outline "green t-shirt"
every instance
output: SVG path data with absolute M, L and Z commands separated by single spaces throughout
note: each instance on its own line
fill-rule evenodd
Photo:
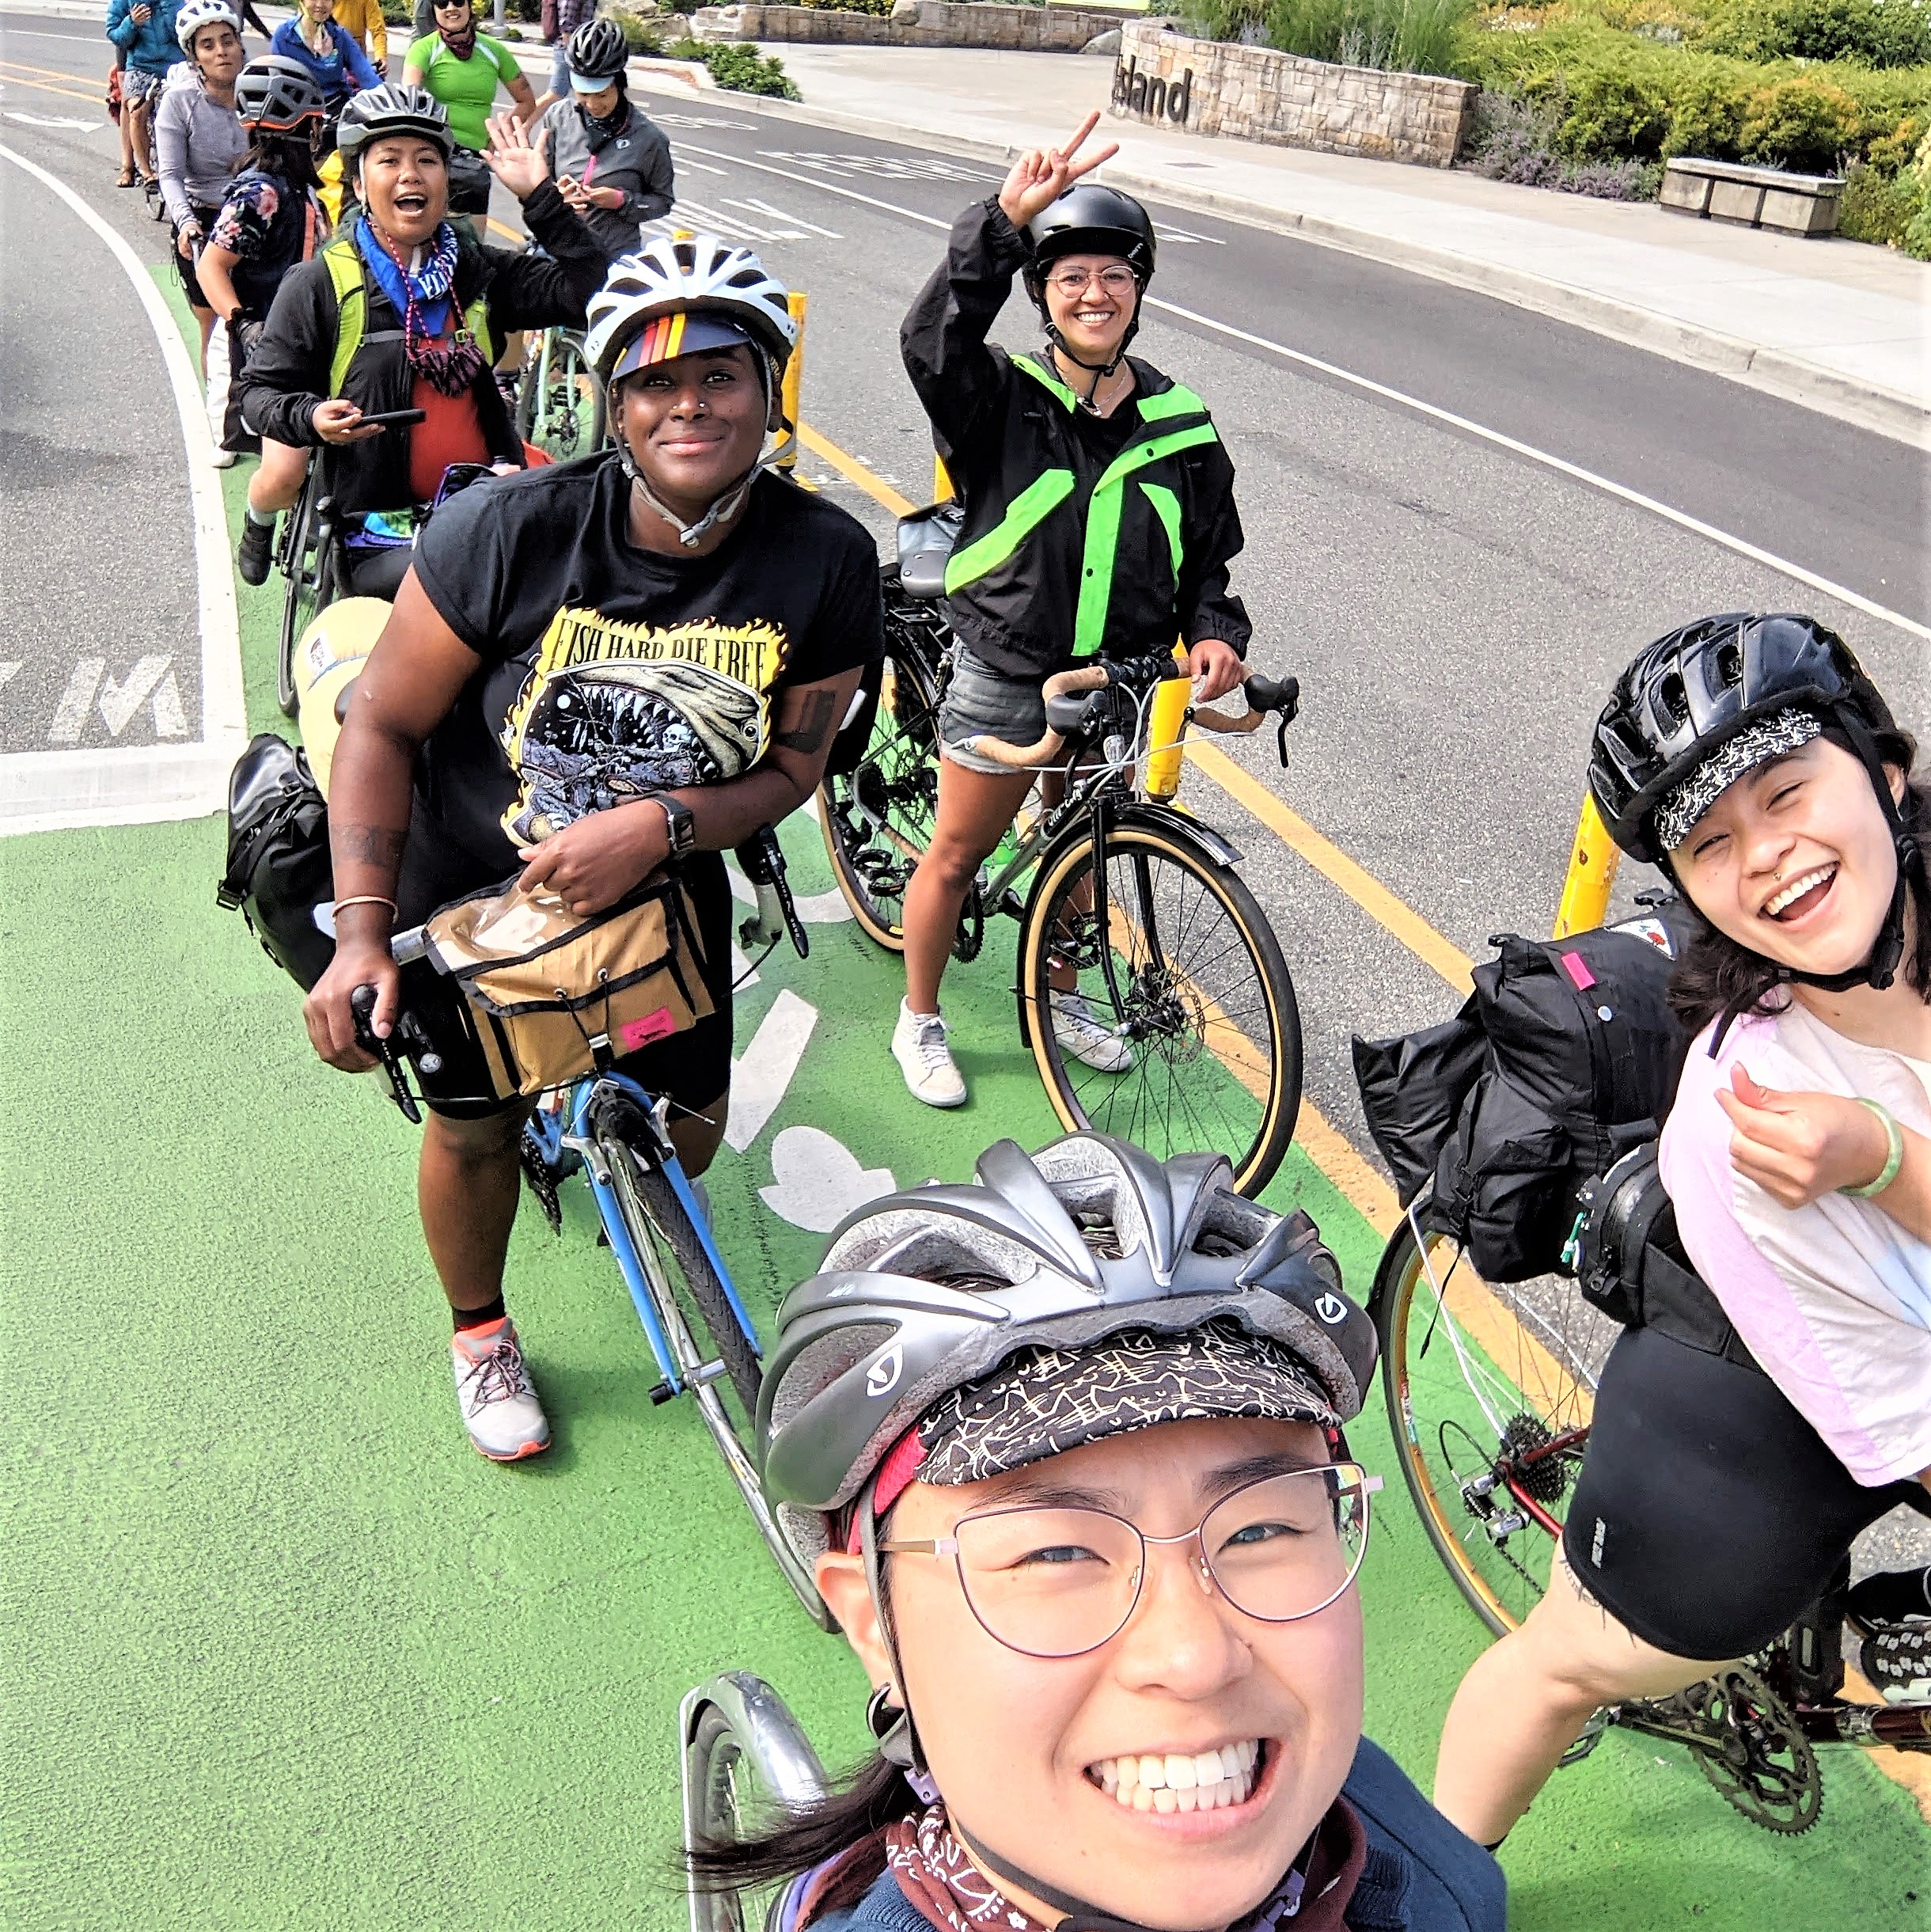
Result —
M 416 80 L 446 108 L 453 139 L 464 147 L 480 151 L 488 147 L 487 120 L 496 99 L 499 80 L 505 84 L 522 73 L 515 56 L 503 43 L 479 32 L 473 54 L 467 61 L 457 59 L 438 36 L 432 36 L 411 46 L 404 78 Z

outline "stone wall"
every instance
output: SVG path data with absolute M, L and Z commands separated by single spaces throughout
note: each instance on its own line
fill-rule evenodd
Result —
M 1267 142 L 1447 167 L 1468 131 L 1478 89 L 1468 83 L 1436 77 L 1394 73 L 1315 62 L 1265 48 L 1183 37 L 1154 22 L 1125 25 L 1114 74 L 1111 112 L 1117 116 L 1205 135 L 1223 135 Z
M 995 4 L 990 0 L 901 0 L 890 17 L 836 9 L 751 4 L 701 8 L 693 16 L 693 30 L 700 40 L 829 43 L 924 47 L 975 47 L 1008 50 L 1078 53 L 1093 36 L 1122 24 L 1123 14 L 1059 6 Z

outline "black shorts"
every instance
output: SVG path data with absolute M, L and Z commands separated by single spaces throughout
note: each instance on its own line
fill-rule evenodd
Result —
M 187 300 L 192 309 L 207 311 L 211 306 L 199 284 L 193 259 L 182 256 L 177 245 L 172 249 L 172 257 Z M 220 210 L 194 205 L 192 210 L 205 236 L 210 232 Z
M 733 1041 L 731 932 L 732 899 L 722 856 L 705 852 L 685 862 L 684 875 L 695 912 L 715 1011 L 682 1032 L 617 1060 L 615 1067 L 653 1093 L 670 1097 L 673 1115 L 714 1112 L 729 1092 Z M 490 1083 L 480 1049 L 461 1020 L 450 1016 L 458 997 L 449 981 L 424 964 L 404 970 L 404 1004 L 427 1009 L 446 1000 L 441 1014 L 424 1009 L 420 1016 L 444 1059 L 443 1068 L 433 1080 L 419 1080 L 424 1103 L 434 1113 L 455 1119 L 482 1118 L 507 1110 L 499 1102 L 469 1097 L 488 1093 Z M 412 837 L 405 851 L 397 891 L 399 929 L 419 924 L 442 905 L 498 883 L 502 875 L 478 870 L 461 856 Z
M 1768 1376 L 1646 1328 L 1627 1332 L 1616 1342 L 1602 1375 L 1584 1467 L 1568 1511 L 1562 1547 L 1581 1585 L 1635 1635 L 1677 1657 L 1716 1661 L 1742 1657 L 1771 1642 L 1826 1592 L 1857 1535 L 1900 1504 L 1925 1501 L 1924 1486 L 1911 1480 L 1872 1488 L 1860 1485 Z

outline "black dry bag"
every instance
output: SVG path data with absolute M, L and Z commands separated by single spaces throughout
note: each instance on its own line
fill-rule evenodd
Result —
M 230 782 L 227 867 L 218 888 L 218 904 L 241 912 L 267 955 L 306 991 L 319 980 L 333 956 L 334 939 L 317 923 L 317 911 L 333 903 L 332 866 L 325 802 L 310 772 L 305 753 L 271 732 L 254 737 L 235 767 Z

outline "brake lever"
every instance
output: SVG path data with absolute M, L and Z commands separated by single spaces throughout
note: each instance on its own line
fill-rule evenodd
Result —
M 760 939 L 776 939 L 764 901 L 768 892 L 775 901 L 785 929 L 800 960 L 809 958 L 810 942 L 788 886 L 787 863 L 774 829 L 766 823 L 736 849 L 739 866 L 758 893 L 759 911 L 740 928 L 740 943 L 749 947 Z
M 406 1071 L 393 1042 L 375 1037 L 370 1024 L 377 998 L 375 987 L 366 984 L 354 989 L 350 999 L 359 1044 L 377 1056 L 388 1075 L 392 1097 L 406 1119 L 412 1124 L 419 1125 L 423 1116 L 407 1084 Z

